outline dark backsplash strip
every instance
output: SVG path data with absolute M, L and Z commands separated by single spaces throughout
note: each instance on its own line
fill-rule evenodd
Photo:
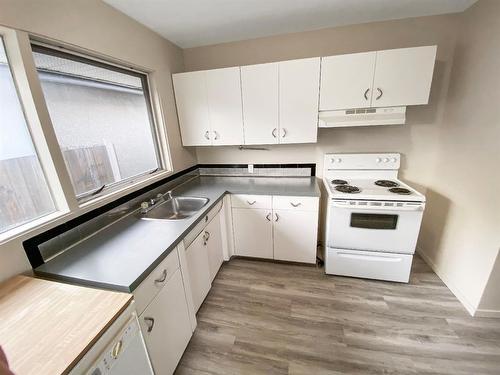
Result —
M 89 221 L 148 192 L 189 173 L 194 172 L 201 168 L 247 168 L 249 164 L 198 164 L 174 174 L 136 191 L 126 195 L 112 202 L 88 212 L 65 223 L 59 225 L 24 241 L 23 244 L 25 251 L 32 267 L 35 268 L 43 264 L 44 260 L 39 249 L 39 245 L 44 243 Z M 316 164 L 255 164 L 253 168 L 310 168 L 310 175 L 315 176 Z
M 261 168 L 311 168 L 311 176 L 316 176 L 316 164 L 312 163 L 305 163 L 299 164 L 289 163 L 287 164 L 254 164 L 254 168 L 258 169 Z M 248 164 L 198 164 L 198 168 L 248 168 Z

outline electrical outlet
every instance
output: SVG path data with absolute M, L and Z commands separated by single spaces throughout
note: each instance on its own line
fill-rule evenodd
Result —
M 252 164 L 248 164 L 248 172 L 252 174 L 254 173 L 254 165 Z

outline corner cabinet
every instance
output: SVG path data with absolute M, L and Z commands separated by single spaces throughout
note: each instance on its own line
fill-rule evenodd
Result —
M 411 105 L 420 105 L 428 103 L 437 50 L 437 46 L 425 46 L 423 47 L 406 48 L 324 57 L 322 58 L 321 69 L 321 89 L 319 110 L 323 111 L 359 108 L 406 106 Z
M 240 67 L 229 68 L 173 74 L 173 83 L 183 146 L 234 145 L 244 144 L 241 92 Z
M 231 195 L 235 255 L 315 264 L 316 258 L 316 252 L 319 206 L 319 197 L 306 197 L 251 195 Z

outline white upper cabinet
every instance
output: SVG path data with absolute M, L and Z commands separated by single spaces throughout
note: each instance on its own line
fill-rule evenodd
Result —
M 245 137 L 245 144 L 249 145 L 256 144 L 272 144 L 278 143 L 279 118 L 278 117 L 278 74 L 279 64 L 277 63 L 241 66 L 241 77 L 243 108 L 243 113 Z
M 238 145 L 244 143 L 240 76 L 240 67 L 174 74 L 173 79 L 174 88 L 183 145 L 188 146 L 223 145 Z
M 241 95 L 240 67 L 229 68 L 210 70 L 205 72 L 206 76 L 207 98 L 208 102 L 209 118 L 211 129 L 210 137 L 213 145 L 239 145 L 244 143 L 243 130 L 242 104 Z
M 279 143 L 308 143 L 317 141 L 318 111 L 320 70 L 320 58 L 313 58 L 285 61 L 279 63 L 279 122 L 280 126 L 279 137 Z
M 186 146 L 211 145 L 210 132 L 210 127 L 207 96 L 206 91 L 205 71 L 194 72 L 174 74 L 173 79 L 177 109 L 183 145 Z
M 427 104 L 428 102 L 433 73 L 437 47 L 432 45 L 424 47 L 406 48 L 326 57 L 322 58 L 320 97 L 320 111 L 375 107 L 388 107 Z
M 426 46 L 424 47 L 408 48 L 378 51 L 377 56 L 374 82 L 373 88 L 372 107 L 378 107 L 400 106 L 413 105 L 420 105 L 428 103 L 435 62 L 437 46 Z
M 366 53 L 361 53 L 324 57 L 321 63 L 321 79 L 320 110 L 334 110 L 369 107 L 371 102 L 373 79 L 375 68 L 376 52 L 370 52 Z

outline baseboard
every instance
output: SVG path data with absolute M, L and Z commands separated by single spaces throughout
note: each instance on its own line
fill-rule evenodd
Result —
M 417 248 L 416 252 L 421 256 L 423 260 L 427 263 L 440 279 L 445 283 L 448 288 L 455 296 L 461 303 L 467 311 L 471 316 L 478 316 L 477 314 L 478 310 L 464 295 L 454 284 L 450 279 L 425 253 L 422 249 Z M 484 311 L 489 311 L 488 309 Z
M 500 310 L 479 309 L 478 309 L 477 309 L 474 315 L 474 317 L 494 318 L 500 318 Z

